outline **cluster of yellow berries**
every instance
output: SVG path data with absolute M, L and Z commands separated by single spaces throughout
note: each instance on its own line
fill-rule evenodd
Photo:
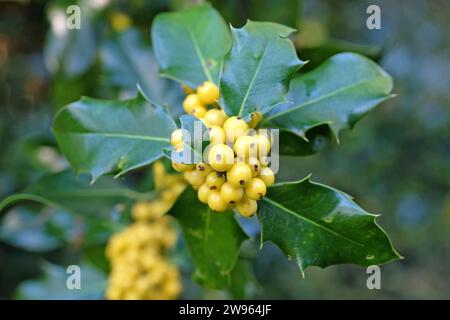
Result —
M 205 161 L 197 164 L 187 164 L 172 162 L 173 168 L 179 172 L 183 172 L 183 176 L 198 192 L 198 197 L 201 202 L 208 204 L 212 210 L 219 212 L 235 207 L 238 213 L 246 217 L 252 216 L 257 210 L 257 201 L 264 197 L 268 187 L 274 183 L 275 179 L 274 174 L 269 165 L 269 154 L 271 150 L 271 143 L 270 134 L 265 130 L 257 130 L 253 129 L 261 119 L 261 114 L 253 113 L 249 124 L 241 118 L 236 116 L 228 117 L 216 102 L 219 97 L 219 89 L 211 82 L 206 82 L 197 88 L 197 93 L 188 94 L 183 103 L 183 107 L 186 112 L 193 115 L 203 122 L 208 129 L 210 144 L 206 150 Z M 171 136 L 171 143 L 175 151 L 183 151 L 183 133 L 182 129 L 176 129 Z M 208 111 L 207 105 L 212 106 Z
M 185 184 L 179 175 L 167 175 L 161 162 L 157 162 L 153 167 L 155 186 L 160 196 L 155 200 L 147 202 L 137 202 L 132 209 L 132 215 L 136 221 L 121 232 L 112 236 L 106 248 L 106 254 L 111 264 L 111 270 L 106 298 L 116 300 L 167 299 L 176 299 L 181 291 L 181 284 L 179 270 L 168 260 L 168 250 L 173 247 L 176 240 L 176 233 L 171 224 L 171 218 L 165 214 L 171 207 L 180 193 L 184 190 Z

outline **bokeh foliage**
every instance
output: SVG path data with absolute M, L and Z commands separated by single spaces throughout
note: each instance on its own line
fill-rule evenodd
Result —
M 380 2 L 383 14 L 381 31 L 365 29 L 367 1 L 341 3 L 337 1 L 211 1 L 225 18 L 235 26 L 242 26 L 247 18 L 280 22 L 300 30 L 294 39 L 300 59 L 310 61 L 299 72 L 309 71 L 335 53 L 352 51 L 376 60 L 394 77 L 397 97 L 386 103 L 352 131 L 342 131 L 340 146 L 332 142 L 320 154 L 301 158 L 287 157 L 282 159 L 280 178 L 289 181 L 312 173 L 314 180 L 332 185 L 353 195 L 359 204 L 371 213 L 383 213 L 380 219 L 406 259 L 382 268 L 382 291 L 368 291 L 365 286 L 366 274 L 360 267 L 337 266 L 323 270 L 313 267 L 302 281 L 294 263 L 287 262 L 274 246 L 265 246 L 261 254 L 252 242 L 245 245 L 239 265 L 247 271 L 239 275 L 249 281 L 251 290 L 236 288 L 234 296 L 241 297 L 244 290 L 259 298 L 442 298 L 450 295 L 450 243 L 448 239 L 450 219 L 450 96 L 448 92 L 450 40 L 450 9 L 445 1 Z M 83 32 L 74 38 L 71 34 L 58 34 L 58 26 L 48 20 L 72 2 L 62 1 L 18 3 L 0 3 L 0 141 L 2 148 L 0 159 L 0 198 L 22 191 L 39 177 L 64 170 L 69 166 L 55 148 L 55 140 L 49 129 L 53 115 L 60 107 L 85 95 L 109 99 L 134 97 L 136 93 L 136 82 L 144 84 L 143 91 L 162 105 L 180 106 L 181 90 L 176 84 L 158 79 L 157 67 L 149 44 L 150 26 L 156 13 L 183 7 L 194 1 L 113 1 L 104 7 L 96 8 L 93 1 L 77 1 L 90 12 L 83 20 Z M 103 255 L 104 244 L 109 235 L 127 222 L 127 203 L 119 200 L 105 214 L 102 206 L 92 208 L 92 215 L 85 215 L 85 207 L 75 215 L 68 214 L 68 209 L 25 202 L 2 210 L 0 254 L 0 298 L 31 298 L 37 291 L 41 298 L 51 297 L 45 275 L 60 274 L 58 267 L 74 263 L 86 263 L 95 269 L 95 277 L 105 277 L 108 267 Z M 189 280 L 192 266 L 181 241 L 173 257 L 186 275 L 184 298 L 230 297 L 230 293 L 201 290 Z M 121 187 L 138 194 L 152 190 L 149 170 L 145 168 L 120 181 Z M 113 17 L 118 11 L 131 17 L 131 26 L 114 24 Z M 254 237 L 259 231 L 251 220 L 242 225 Z M 330 136 L 327 128 L 319 128 L 318 146 Z M 257 282 L 248 271 L 248 260 L 252 263 Z M 173 108 L 170 113 L 177 116 L 181 109 Z M 42 282 L 23 282 L 41 277 Z M 84 48 L 79 54 L 72 48 Z

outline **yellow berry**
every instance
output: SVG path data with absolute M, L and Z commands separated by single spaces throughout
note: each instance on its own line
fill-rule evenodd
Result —
M 224 123 L 227 119 L 228 118 L 224 111 L 221 109 L 211 109 L 206 112 L 204 119 L 208 125 L 209 126 L 213 126 L 213 125 L 217 126 L 222 127 Z
M 171 135 L 171 145 L 176 149 L 182 149 L 183 145 L 183 136 L 182 129 L 177 129 L 173 131 Z
M 153 176 L 156 189 L 158 189 L 162 188 L 165 184 L 166 178 L 167 176 L 166 171 L 164 165 L 161 161 L 158 161 L 153 164 L 152 169 Z
M 190 112 L 193 116 L 197 118 L 201 118 L 205 115 L 207 111 L 205 107 L 203 106 L 195 106 L 197 107 L 193 108 L 191 112 Z
M 226 181 L 226 177 L 224 173 L 214 171 L 210 173 L 209 173 L 207 177 L 206 178 L 206 185 L 212 190 L 219 190 Z
M 195 170 L 191 170 L 189 171 L 185 171 L 183 175 L 184 175 L 184 177 L 191 185 L 199 187 L 197 186 L 199 186 L 205 182 L 205 176 L 201 173 Z
M 258 200 L 262 199 L 265 195 L 267 190 L 265 183 L 259 178 L 252 178 L 248 183 L 245 188 L 245 191 L 248 198 L 254 200 Z
M 221 196 L 224 201 L 231 204 L 239 202 L 242 198 L 244 194 L 244 189 L 241 187 L 237 187 L 232 184 L 229 182 L 225 182 L 222 186 L 220 190 Z
M 193 164 L 186 164 L 174 162 L 172 162 L 172 166 L 175 171 L 180 172 L 184 172 L 190 170 L 191 170 L 196 166 Z
M 233 143 L 237 140 L 236 139 L 247 134 L 248 129 L 249 129 L 247 124 L 243 119 L 239 117 L 234 116 L 229 118 L 224 122 L 223 129 L 225 130 L 226 136 L 226 140 L 229 142 Z
M 193 110 L 198 107 L 203 107 L 203 103 L 199 100 L 198 95 L 194 93 L 190 93 L 192 94 L 187 95 L 183 102 L 183 107 L 186 113 L 191 114 L 192 114 Z
M 208 130 L 210 139 L 210 143 L 214 145 L 217 144 L 224 144 L 225 142 L 225 132 L 221 127 L 213 125 Z
M 207 81 L 200 85 L 197 89 L 197 94 L 200 100 L 205 104 L 211 104 L 215 102 L 219 97 L 219 88 L 213 83 L 209 81 Z
M 246 159 L 250 157 L 250 156 L 255 157 L 257 154 L 257 145 L 255 140 L 254 137 L 250 136 L 242 136 L 238 138 L 237 138 L 234 144 L 234 150 L 237 156 L 242 159 Z
M 234 153 L 232 149 L 228 146 L 224 144 L 215 144 L 210 148 L 208 155 L 208 161 L 210 165 L 214 170 L 224 172 L 222 171 L 226 171 L 233 166 L 234 158 Z
M 248 159 L 248 164 L 252 172 L 253 177 L 255 177 L 259 174 L 261 170 L 261 166 L 259 161 L 257 158 L 253 157 L 252 157 Z
M 265 183 L 266 187 L 269 187 L 274 184 L 275 180 L 275 177 L 273 172 L 269 167 L 266 167 L 262 168 L 259 176 L 258 177 Z
M 263 117 L 261 113 L 259 112 L 252 112 L 250 116 L 250 120 L 248 124 L 250 128 L 255 128 L 260 121 L 261 121 Z
M 150 218 L 152 213 L 151 212 L 151 206 L 146 202 L 137 202 L 132 208 L 132 215 L 134 219 L 139 220 L 144 220 Z
M 258 207 L 256 201 L 248 198 L 247 196 L 244 196 L 242 200 L 236 204 L 236 209 L 238 213 L 245 217 L 250 217 L 256 213 Z
M 211 167 L 207 164 L 203 162 L 201 162 L 195 165 L 195 169 L 201 173 L 206 177 L 209 173 L 213 171 Z
M 257 145 L 258 151 L 258 157 L 261 157 L 266 156 L 269 154 L 271 147 L 270 141 L 269 140 L 267 136 L 262 134 L 258 134 L 254 136 Z
M 198 199 L 202 202 L 207 204 L 208 202 L 208 198 L 210 190 L 209 186 L 205 183 L 200 186 L 197 193 L 198 197 Z
M 120 32 L 121 32 L 127 29 L 132 25 L 132 21 L 130 17 L 128 15 L 121 12 L 114 12 L 111 16 L 111 24 L 114 30 Z
M 260 164 L 262 168 L 269 166 L 270 162 L 270 158 L 267 156 L 263 156 L 259 158 Z
M 202 117 L 200 117 L 199 120 L 201 120 L 205 127 L 208 128 L 210 127 L 210 125 L 207 121 L 204 116 Z
M 211 209 L 215 211 L 220 212 L 227 210 L 228 206 L 228 204 L 223 200 L 219 191 L 215 190 L 210 190 L 208 198 L 208 204 Z
M 243 163 L 235 163 L 227 173 L 227 179 L 230 183 L 236 187 L 241 187 L 245 185 L 251 180 L 252 176 L 252 172 L 250 168 L 247 164 Z

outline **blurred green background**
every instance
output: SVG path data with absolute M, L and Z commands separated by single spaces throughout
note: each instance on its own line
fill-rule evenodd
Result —
M 382 266 L 381 290 L 367 290 L 365 268 L 347 265 L 308 269 L 304 280 L 293 262 L 287 261 L 276 247 L 266 244 L 260 253 L 256 242 L 247 244 L 243 254 L 251 264 L 254 275 L 241 275 L 245 282 L 245 295 L 233 295 L 228 292 L 203 290 L 190 281 L 192 266 L 181 240 L 172 257 L 182 270 L 185 289 L 181 298 L 222 298 L 325 299 L 339 298 L 414 299 L 450 298 L 450 3 L 444 0 L 426 1 L 236 0 L 211 2 L 233 26 L 242 26 L 247 19 L 276 21 L 299 29 L 294 39 L 300 59 L 310 61 L 300 72 L 311 70 L 333 54 L 344 51 L 358 52 L 375 60 L 394 77 L 396 96 L 372 112 L 351 131 L 343 132 L 340 145 L 332 144 L 322 153 L 302 158 L 283 158 L 279 180 L 293 180 L 311 173 L 314 180 L 333 186 L 354 196 L 357 203 L 370 212 L 383 215 L 378 220 L 390 235 L 395 246 L 406 259 Z M 135 0 L 123 1 L 103 0 L 55 1 L 1 1 L 0 9 L 0 199 L 21 191 L 42 175 L 63 171 L 68 184 L 73 182 L 67 163 L 57 150 L 50 128 L 52 117 L 59 108 L 83 95 L 101 98 L 125 98 L 134 95 L 138 81 L 146 93 L 157 101 L 175 106 L 174 115 L 181 111 L 182 92 L 177 84 L 158 78 L 157 66 L 151 50 L 150 27 L 154 16 L 160 12 L 179 9 L 203 1 L 161 0 Z M 9 207 L 1 213 L 0 232 L 0 299 L 18 298 L 102 298 L 109 267 L 103 252 L 108 236 L 127 223 L 127 208 L 93 199 L 74 214 L 68 210 L 26 202 Z M 65 265 L 81 264 L 89 286 L 78 292 L 65 291 Z M 75 2 L 82 9 L 82 28 L 76 32 L 65 29 L 65 9 Z M 136 190 L 150 189 L 148 170 L 139 170 L 120 182 Z M 366 29 L 366 8 L 372 4 L 380 5 L 382 17 L 381 30 Z M 257 224 L 250 221 L 243 226 L 255 237 L 258 233 Z

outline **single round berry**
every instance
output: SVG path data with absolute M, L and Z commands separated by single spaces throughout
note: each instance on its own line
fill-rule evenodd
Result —
M 247 164 L 243 163 L 235 163 L 227 173 L 227 179 L 230 183 L 236 187 L 241 187 L 245 185 L 251 180 L 252 176 L 252 172 L 250 168 Z
M 247 159 L 250 157 L 256 157 L 257 155 L 257 145 L 255 140 L 254 137 L 250 136 L 242 136 L 238 138 L 237 138 L 234 144 L 234 150 L 237 156 L 242 159 Z
M 257 145 L 258 153 L 258 157 L 263 157 L 268 155 L 271 149 L 271 145 L 269 140 L 267 136 L 263 134 L 258 134 L 254 136 Z
M 176 147 L 183 144 L 183 134 L 182 129 L 177 129 L 173 131 L 171 135 L 171 141 L 170 139 L 171 144 L 174 148 L 178 148 Z
M 195 166 L 194 164 L 186 164 L 174 162 L 172 162 L 172 166 L 175 171 L 179 172 L 183 172 L 192 170 Z
M 197 94 L 193 93 L 187 95 L 183 102 L 183 107 L 186 113 L 191 114 L 192 114 L 193 110 L 198 107 L 203 107 L 203 103 L 200 100 Z
M 256 212 L 258 208 L 257 203 L 255 200 L 250 199 L 246 196 L 244 196 L 242 200 L 236 204 L 236 209 L 238 213 L 245 217 L 249 217 L 253 216 Z
M 253 177 L 255 177 L 260 174 L 261 170 L 261 165 L 258 159 L 254 157 L 252 157 L 248 159 L 248 165 L 250 168 L 252 172 Z
M 205 122 L 206 120 L 207 126 L 213 126 L 213 125 L 217 126 L 222 127 L 224 123 L 227 119 L 228 117 L 222 109 L 212 109 L 207 111 L 204 117 Z
M 262 168 L 260 173 L 258 177 L 265 183 L 266 187 L 269 187 L 274 184 L 275 180 L 275 177 L 273 172 L 270 167 L 266 167 Z
M 215 211 L 220 212 L 227 210 L 228 206 L 228 204 L 223 200 L 219 191 L 215 190 L 210 190 L 208 197 L 208 204 L 211 209 Z
M 195 165 L 195 169 L 201 173 L 206 177 L 209 173 L 213 171 L 211 167 L 207 164 L 203 162 L 201 162 Z
M 267 156 L 263 156 L 259 158 L 260 164 L 262 168 L 269 166 L 270 162 L 270 158 Z
M 201 106 L 196 106 L 198 107 L 193 108 L 191 112 L 190 112 L 193 116 L 197 118 L 203 118 L 207 111 L 205 107 Z
M 245 187 L 245 191 L 248 198 L 254 200 L 258 200 L 262 199 L 265 195 L 267 190 L 265 183 L 259 178 L 252 178 Z
M 219 97 L 219 88 L 213 83 L 209 81 L 207 81 L 200 85 L 197 89 L 197 93 L 198 95 L 200 100 L 205 104 L 211 104 L 215 102 Z
M 223 129 L 224 129 L 226 134 L 226 138 L 228 142 L 233 143 L 237 140 L 236 139 L 247 134 L 248 129 L 249 129 L 247 124 L 243 119 L 239 117 L 234 116 L 229 118 L 224 122 Z
M 199 200 L 203 203 L 207 204 L 208 202 L 208 198 L 210 190 L 210 188 L 204 182 L 199 188 L 197 193 L 198 197 Z
M 221 127 L 213 125 L 208 130 L 209 135 L 210 139 L 210 143 L 214 145 L 217 144 L 224 144 L 225 142 L 225 132 Z
M 222 186 L 220 190 L 221 196 L 224 201 L 230 204 L 233 204 L 239 202 L 242 198 L 244 194 L 244 189 L 241 187 L 237 187 L 227 181 Z
M 212 190 L 219 190 L 226 181 L 226 177 L 224 173 L 220 172 L 212 171 L 214 172 L 209 173 L 206 178 L 206 185 Z
M 191 170 L 189 171 L 185 171 L 183 175 L 186 180 L 192 185 L 197 187 L 201 185 L 205 182 L 205 176 L 201 173 L 196 170 Z
M 234 153 L 232 149 L 228 146 L 224 144 L 215 144 L 210 148 L 208 155 L 208 161 L 210 165 L 214 170 L 223 172 L 228 170 L 233 166 L 234 158 Z

